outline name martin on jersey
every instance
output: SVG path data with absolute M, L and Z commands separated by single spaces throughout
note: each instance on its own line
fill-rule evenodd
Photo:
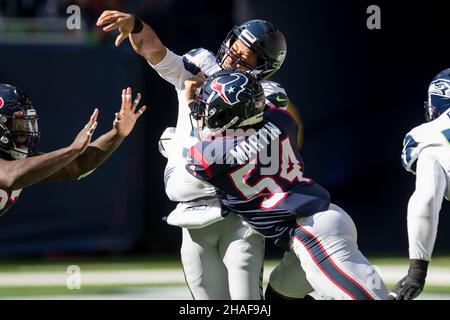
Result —
M 208 143 L 202 144 L 202 149 L 201 151 L 203 159 L 209 164 L 225 164 L 229 165 L 251 163 L 255 164 L 258 160 L 261 165 L 270 165 L 270 168 L 264 167 L 265 170 L 269 170 L 267 174 L 274 174 L 278 171 L 279 153 L 279 143 L 271 143 L 278 139 L 282 132 L 272 122 L 267 122 L 263 127 L 257 130 L 251 128 L 246 130 L 240 129 L 226 130 L 223 136 L 213 137 Z M 229 139 L 221 139 L 221 137 Z
M 235 159 L 238 164 L 243 164 L 250 160 L 254 160 L 257 155 L 263 151 L 267 149 L 267 145 L 278 138 L 281 134 L 281 132 L 275 125 L 268 121 L 261 129 L 250 135 L 249 135 L 248 139 L 241 142 L 233 149 L 229 150 L 229 153 L 233 159 Z

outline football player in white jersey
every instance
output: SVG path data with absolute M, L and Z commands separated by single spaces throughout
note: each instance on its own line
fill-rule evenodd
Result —
M 423 291 L 428 267 L 437 234 L 439 216 L 444 196 L 448 201 L 450 197 L 450 67 L 437 75 L 432 81 L 428 90 L 428 100 L 425 104 L 427 122 L 411 130 L 405 137 L 402 155 L 402 162 L 405 169 L 416 175 L 416 188 L 408 203 L 407 222 L 410 264 L 408 274 L 399 281 L 389 296 L 389 300 L 408 300 L 416 298 Z
M 262 299 L 262 277 L 264 254 L 264 238 L 244 223 L 235 215 L 224 212 L 217 198 L 215 189 L 188 174 L 185 169 L 187 151 L 199 141 L 198 132 L 193 130 L 190 116 L 191 110 L 186 100 L 186 95 L 200 86 L 205 76 L 209 76 L 222 69 L 235 68 L 251 72 L 260 80 L 265 92 L 267 106 L 286 108 L 288 101 L 285 91 L 277 83 L 266 80 L 282 66 L 286 53 L 286 44 L 283 34 L 270 23 L 262 20 L 252 20 L 232 29 L 221 46 L 217 56 L 202 48 L 192 50 L 181 57 L 165 47 L 151 27 L 132 15 L 116 11 L 104 11 L 97 21 L 98 26 L 106 25 L 102 30 L 107 31 L 118 29 L 120 33 L 115 42 L 117 46 L 128 37 L 134 50 L 148 61 L 151 67 L 157 71 L 162 78 L 174 85 L 178 95 L 179 105 L 176 128 L 167 128 L 160 140 L 160 150 L 169 159 L 165 171 L 165 186 L 168 197 L 173 201 L 180 202 L 177 207 L 166 219 L 169 224 L 182 227 L 182 239 L 181 255 L 186 281 L 194 299 Z

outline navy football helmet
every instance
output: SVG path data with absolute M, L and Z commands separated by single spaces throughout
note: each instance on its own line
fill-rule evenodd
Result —
M 428 100 L 425 104 L 425 108 L 426 112 L 425 115 L 428 122 L 437 118 L 449 108 L 450 108 L 450 68 L 447 68 L 438 74 L 432 81 L 429 86 L 428 91 Z
M 13 86 L 6 84 L 0 84 L 0 150 L 5 157 L 17 160 L 25 158 L 28 156 L 37 154 L 40 137 L 40 133 L 38 130 L 38 117 L 36 111 L 27 95 L 19 89 Z
M 235 70 L 222 70 L 207 78 L 201 88 L 199 94 L 195 97 L 194 102 L 190 104 L 191 110 L 191 116 L 194 120 L 201 121 L 202 125 L 214 132 L 222 132 L 227 129 L 231 129 L 251 125 L 262 121 L 265 102 L 265 98 L 263 88 L 256 78 L 249 74 Z
M 221 66 L 228 56 L 232 57 L 234 66 L 239 64 L 243 66 L 247 69 L 259 80 L 268 78 L 279 70 L 284 61 L 287 51 L 286 41 L 283 33 L 269 22 L 262 20 L 250 20 L 238 26 L 234 26 L 223 42 L 216 56 L 218 62 Z M 258 65 L 255 67 L 248 64 L 232 52 L 231 47 L 238 38 L 240 40 L 258 56 Z

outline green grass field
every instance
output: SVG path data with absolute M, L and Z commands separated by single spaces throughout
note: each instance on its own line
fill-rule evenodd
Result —
M 137 256 L 135 257 L 113 257 L 73 258 L 61 260 L 36 260 L 0 261 L 0 298 L 5 299 L 12 298 L 16 299 L 29 298 L 35 299 L 58 298 L 64 299 L 81 298 L 108 299 L 112 297 L 120 299 L 151 299 L 161 291 L 161 299 L 189 298 L 188 292 L 183 279 L 183 275 L 180 260 L 175 256 Z M 80 290 L 71 290 L 66 287 L 65 279 L 69 276 L 66 272 L 68 265 L 77 265 L 81 270 L 81 276 L 86 278 L 94 275 L 100 279 L 107 277 L 99 282 L 93 281 L 83 282 Z M 403 267 L 407 269 L 408 260 L 404 258 L 385 258 L 375 257 L 368 260 L 381 268 L 386 267 Z M 428 282 L 423 294 L 437 295 L 445 299 L 450 299 L 450 285 Z M 145 277 L 142 282 L 131 282 L 125 277 L 121 284 L 115 273 L 133 276 L 135 274 L 162 274 L 156 282 Z M 450 280 L 450 256 L 435 257 L 429 266 L 444 270 L 444 277 L 448 273 Z M 267 260 L 266 267 L 269 271 L 277 264 L 277 260 Z M 387 287 L 392 288 L 395 282 L 387 282 Z M 50 282 L 45 283 L 46 276 Z M 267 282 L 267 271 L 264 282 Z M 166 280 L 163 275 L 169 276 Z M 108 279 L 113 279 L 110 283 Z

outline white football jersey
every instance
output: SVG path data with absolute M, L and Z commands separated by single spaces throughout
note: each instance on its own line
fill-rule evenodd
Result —
M 405 137 L 402 155 L 403 166 L 409 171 L 416 175 L 415 191 L 408 202 L 408 214 L 407 222 L 410 259 L 417 259 L 430 261 L 435 243 L 439 218 L 443 197 L 450 200 L 450 109 L 434 120 L 423 124 L 410 131 Z
M 427 147 L 438 146 L 444 147 L 444 150 L 448 150 L 448 157 L 440 157 L 439 163 L 447 173 L 450 172 L 450 110 L 448 110 L 436 119 L 418 126 L 411 130 L 406 136 L 403 143 L 402 159 L 402 163 L 406 170 L 415 173 L 415 164 L 421 152 Z
M 166 48 L 167 52 L 162 61 L 155 65 L 150 64 L 158 73 L 162 78 L 174 85 L 177 92 L 179 104 L 178 115 L 176 127 L 176 139 L 174 144 L 178 149 L 175 154 L 179 155 L 180 165 L 185 165 L 188 150 L 199 141 L 194 135 L 192 128 L 190 116 L 190 109 L 185 98 L 184 81 L 201 71 L 207 77 L 223 69 L 218 64 L 214 54 L 208 50 L 202 48 L 194 49 L 182 56 L 177 55 Z M 288 99 L 285 90 L 277 83 L 272 81 L 264 80 L 260 82 L 264 90 L 266 99 L 266 104 L 272 107 L 279 107 L 285 109 L 288 104 Z

